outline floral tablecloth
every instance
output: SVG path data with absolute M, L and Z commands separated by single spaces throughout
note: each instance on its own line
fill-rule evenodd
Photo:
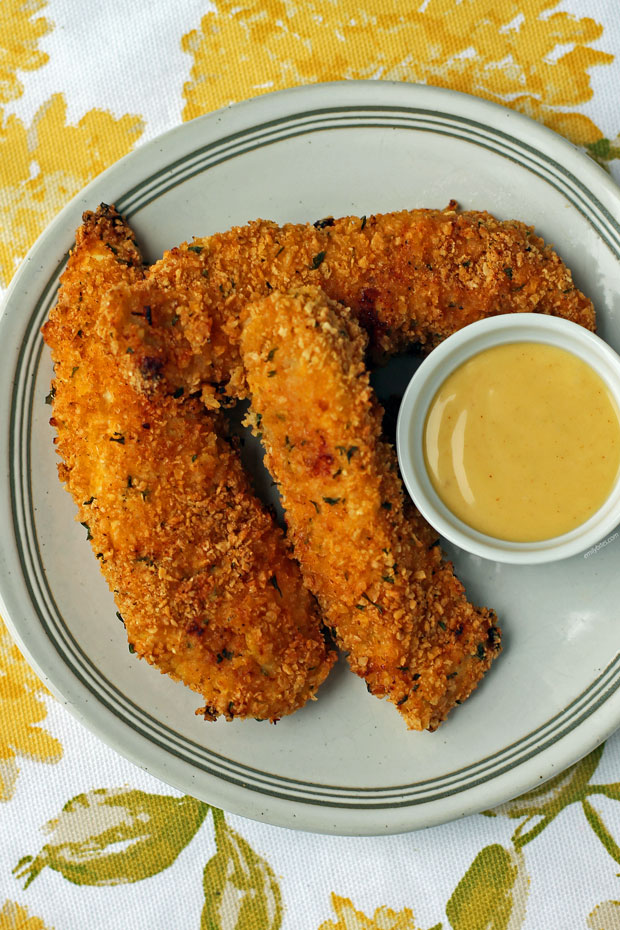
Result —
M 530 794 L 492 811 L 420 832 L 381 838 L 339 838 L 295 832 L 242 819 L 180 794 L 134 767 L 83 729 L 41 685 L 0 622 L 0 930 L 58 930 L 201 927 L 205 930 L 502 930 L 619 930 L 620 910 L 620 735 L 613 737 L 570 770 Z M 283 87 L 339 79 L 382 79 L 433 84 L 471 93 L 516 108 L 568 137 L 620 180 L 620 10 L 617 0 L 366 0 L 215 0 L 185 0 L 181 4 L 85 0 L 0 0 L 0 289 L 6 287 L 29 246 L 61 207 L 91 179 L 127 152 L 176 124 L 227 104 Z

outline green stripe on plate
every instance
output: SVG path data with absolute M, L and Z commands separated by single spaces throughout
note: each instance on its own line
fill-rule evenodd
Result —
M 38 620 L 59 655 L 87 691 L 113 715 L 159 748 L 211 776 L 279 799 L 338 808 L 380 809 L 420 805 L 458 794 L 490 780 L 540 753 L 575 729 L 600 707 L 620 685 L 620 655 L 615 658 L 570 705 L 518 741 L 473 764 L 432 779 L 384 788 L 362 788 L 314 783 L 265 772 L 229 759 L 188 739 L 155 719 L 120 690 L 96 668 L 73 637 L 59 610 L 47 578 L 37 536 L 31 480 L 31 444 L 35 381 L 44 348 L 39 331 L 53 304 L 63 264 L 47 282 L 29 320 L 19 354 L 11 406 L 10 443 L 12 514 L 21 567 Z M 273 120 L 211 142 L 154 173 L 117 199 L 117 207 L 130 217 L 187 180 L 237 156 L 300 135 L 339 129 L 396 129 L 436 133 L 466 141 L 499 154 L 552 184 L 588 221 L 615 255 L 620 256 L 620 225 L 581 182 L 556 161 L 507 134 L 471 120 L 444 113 L 404 107 L 343 107 L 318 109 Z

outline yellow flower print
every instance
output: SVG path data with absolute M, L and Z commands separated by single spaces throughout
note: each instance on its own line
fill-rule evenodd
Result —
M 413 912 L 408 908 L 396 912 L 387 907 L 379 907 L 372 918 L 355 909 L 350 899 L 338 896 L 332 892 L 332 905 L 337 919 L 324 921 L 320 926 L 318 930 L 419 930 L 414 921 Z
M 8 283 L 20 260 L 37 236 L 65 203 L 99 173 L 129 151 L 143 132 L 143 122 L 138 116 L 128 115 L 117 118 L 105 111 L 94 109 L 87 112 L 76 125 L 66 125 L 66 103 L 62 94 L 55 94 L 41 107 L 29 127 L 15 116 L 0 117 L 0 210 L 4 216 L 0 230 L 0 283 Z
M 34 70 L 43 66 L 48 61 L 48 55 L 36 48 L 38 40 L 52 29 L 52 24 L 41 16 L 33 20 L 33 16 L 46 5 L 45 0 L 4 0 L 0 6 L 0 103 L 5 103 L 21 96 L 24 88 L 15 73 L 20 70 Z
M 555 128 L 579 144 L 594 144 L 604 135 L 589 118 L 570 109 L 591 99 L 589 67 L 609 64 L 614 56 L 590 46 L 601 37 L 604 28 L 588 17 L 578 18 L 567 12 L 553 12 L 558 0 L 520 0 L 498 4 L 493 0 L 429 0 L 421 12 L 418 3 L 407 8 L 397 0 L 385 0 L 381 5 L 357 0 L 333 0 L 295 4 L 290 0 L 248 0 L 242 6 L 233 0 L 217 0 L 217 10 L 204 15 L 199 28 L 183 36 L 182 49 L 193 56 L 191 79 L 185 86 L 185 120 L 232 102 L 291 85 L 342 79 L 373 78 L 426 83 L 460 90 L 511 106 Z
M 6 900 L 0 912 L 0 930 L 52 930 L 52 928 L 47 928 L 44 923 L 39 917 L 33 916 L 28 916 L 28 910 L 12 901 Z
M 56 763 L 62 757 L 62 746 L 56 739 L 37 726 L 46 717 L 47 711 L 38 693 L 45 688 L 30 669 L 13 643 L 0 619 L 0 800 L 6 801 L 12 797 L 19 771 L 15 757 L 21 756 L 47 763 Z M 4 929 L 0 914 L 0 930 Z

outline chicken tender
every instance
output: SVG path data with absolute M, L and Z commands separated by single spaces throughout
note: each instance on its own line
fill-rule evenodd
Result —
M 276 293 L 252 305 L 239 343 L 253 405 L 248 423 L 261 432 L 266 451 L 266 464 L 278 484 L 294 549 L 308 587 L 314 592 L 339 644 L 348 652 L 351 668 L 365 680 L 369 692 L 394 702 L 410 729 L 436 729 L 454 705 L 466 700 L 500 651 L 500 633 L 494 611 L 471 606 L 449 562 L 443 561 L 436 534 L 403 495 L 394 449 L 380 438 L 382 411 L 373 393 L 364 364 L 366 337 L 355 318 L 316 289 L 308 287 L 285 295 Z
M 291 557 L 281 531 L 253 495 L 236 452 L 224 438 L 220 416 L 206 411 L 200 401 L 169 397 L 150 400 L 123 380 L 117 358 L 110 351 L 96 328 L 103 294 L 136 283 L 143 275 L 141 258 L 131 231 L 114 209 L 103 205 L 94 213 L 86 213 L 61 284 L 58 303 L 43 331 L 53 354 L 55 369 L 52 425 L 56 426 L 60 477 L 72 496 L 127 630 L 130 650 L 203 696 L 205 718 L 251 717 L 274 720 L 297 709 L 312 697 L 336 658 L 326 645 L 315 603 L 303 585 L 298 566 Z M 149 325 L 150 308 L 141 306 L 144 325 Z
M 327 218 L 312 225 L 279 225 L 261 220 L 169 250 L 148 272 L 148 282 L 182 297 L 185 309 L 174 308 L 175 299 L 170 302 L 170 314 L 149 330 L 147 344 L 142 341 L 132 314 L 115 319 L 122 353 L 130 348 L 136 352 L 127 365 L 132 367 L 134 381 L 149 390 L 203 389 L 207 401 L 215 405 L 225 389 L 232 397 L 245 394 L 245 377 L 238 353 L 246 303 L 278 290 L 306 284 L 320 286 L 328 296 L 347 306 L 368 333 L 375 359 L 418 345 L 428 350 L 457 329 L 487 316 L 511 312 L 540 312 L 560 316 L 594 330 L 595 320 L 592 303 L 574 286 L 570 271 L 551 248 L 526 225 L 516 221 L 499 221 L 486 212 L 457 212 L 453 201 L 445 211 L 419 209 L 366 217 Z

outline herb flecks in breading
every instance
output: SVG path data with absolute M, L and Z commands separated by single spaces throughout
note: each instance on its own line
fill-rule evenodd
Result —
M 365 679 L 369 692 L 394 702 L 410 728 L 435 728 L 459 699 L 464 699 L 477 684 L 496 652 L 480 657 L 476 646 L 496 624 L 493 612 L 473 608 L 434 542 L 437 534 L 406 504 L 393 450 L 381 438 L 382 413 L 371 390 L 364 363 L 365 335 L 350 315 L 312 286 L 283 295 L 272 295 L 251 307 L 240 344 L 253 403 L 261 410 L 266 465 L 277 480 L 291 540 L 305 576 L 354 671 Z M 277 333 L 279 374 L 277 386 L 271 382 L 266 357 Z M 461 625 L 464 631 L 460 638 L 455 630 Z
M 254 496 L 237 454 L 226 439 L 220 410 L 207 411 L 197 396 L 199 387 L 180 378 L 170 383 L 161 338 L 185 339 L 187 324 L 203 325 L 196 318 L 197 294 L 193 303 L 175 289 L 150 286 L 131 231 L 113 208 L 103 206 L 94 214 L 86 214 L 61 281 L 58 302 L 43 330 L 56 364 L 55 391 L 50 392 L 62 478 L 74 498 L 97 561 L 116 599 L 119 616 L 125 623 L 130 650 L 199 693 L 206 719 L 248 717 L 275 720 L 303 705 L 314 694 L 336 658 L 326 645 L 317 609 L 275 521 Z M 199 273 L 208 256 L 197 257 L 197 249 L 183 249 L 203 294 L 210 281 Z M 111 336 L 114 321 L 125 320 L 126 331 L 116 344 Z M 277 578 L 277 589 L 265 579 Z M 208 605 L 209 624 L 202 623 Z M 235 274 L 219 280 L 236 281 Z

